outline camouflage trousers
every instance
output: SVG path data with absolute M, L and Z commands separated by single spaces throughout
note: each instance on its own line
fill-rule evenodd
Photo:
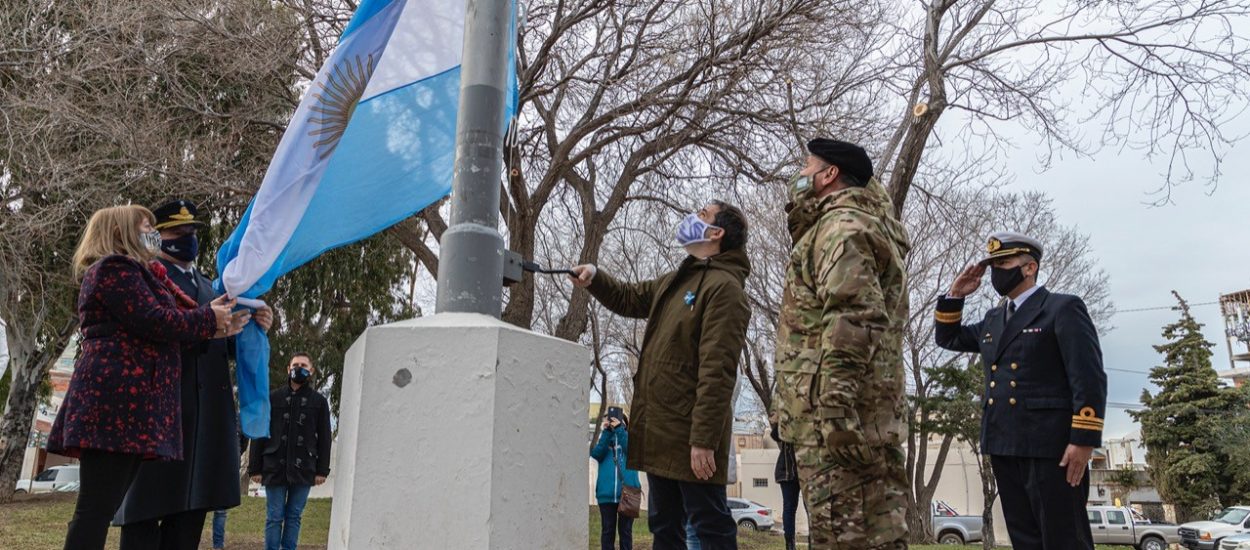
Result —
M 812 550 L 907 550 L 908 528 L 906 520 L 907 486 L 903 449 L 894 447 L 876 448 L 873 452 L 876 459 L 871 465 L 850 467 L 835 465 L 829 452 L 823 445 L 809 445 L 801 443 L 794 445 L 799 476 L 808 513 Z

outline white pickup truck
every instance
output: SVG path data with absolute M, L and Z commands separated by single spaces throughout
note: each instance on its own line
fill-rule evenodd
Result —
M 16 485 L 15 492 L 20 493 L 43 493 L 54 492 L 69 484 L 79 482 L 79 465 L 64 465 L 49 468 L 40 473 L 33 479 L 19 480 Z
M 1170 544 L 1180 542 L 1177 525 L 1152 523 L 1131 508 L 1104 506 L 1088 506 L 1087 511 L 1094 544 L 1109 544 L 1128 545 L 1141 550 L 1166 550 Z
M 948 545 L 962 545 L 966 543 L 980 541 L 982 537 L 983 518 L 979 516 L 960 516 L 952 506 L 943 501 L 934 501 L 932 505 L 932 528 L 939 544 Z
M 1181 546 L 1191 550 L 1215 550 L 1220 547 L 1220 543 L 1222 539 L 1236 535 L 1250 532 L 1250 506 L 1235 506 L 1224 510 L 1209 521 L 1191 522 L 1180 525 Z

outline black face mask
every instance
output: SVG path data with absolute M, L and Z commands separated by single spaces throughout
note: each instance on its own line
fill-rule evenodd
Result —
M 175 239 L 163 240 L 161 247 L 162 251 L 174 258 L 184 262 L 192 262 L 198 257 L 198 240 L 196 234 L 192 233 Z
M 308 381 L 311 375 L 310 370 L 301 367 L 296 369 L 289 374 L 290 381 L 297 384 L 303 384 Z
M 1022 266 L 1016 266 L 1018 267 L 1006 269 L 994 267 L 991 268 L 991 283 L 997 293 L 1001 296 L 1006 296 L 1026 279 L 1022 271 Z

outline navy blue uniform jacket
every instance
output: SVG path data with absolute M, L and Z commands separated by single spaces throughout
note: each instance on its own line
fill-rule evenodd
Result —
M 1061 458 L 1068 444 L 1100 447 L 1105 412 L 1107 384 L 1097 332 L 1082 300 L 1075 296 L 1049 292 L 1039 287 L 1006 322 L 1006 304 L 989 310 L 982 321 L 972 324 L 961 324 L 964 299 L 941 297 L 937 303 L 935 332 L 937 345 L 952 351 L 980 353 L 985 372 L 981 442 L 982 452 L 989 455 L 1040 458 Z

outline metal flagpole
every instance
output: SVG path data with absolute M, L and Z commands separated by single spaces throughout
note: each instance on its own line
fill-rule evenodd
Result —
M 497 318 L 501 315 L 502 285 L 505 255 L 503 238 L 498 230 L 505 102 L 506 98 L 508 48 L 514 37 L 510 36 L 511 0 L 467 0 L 457 127 L 455 169 L 451 199 L 451 222 L 441 240 L 436 312 L 466 312 L 486 314 Z

